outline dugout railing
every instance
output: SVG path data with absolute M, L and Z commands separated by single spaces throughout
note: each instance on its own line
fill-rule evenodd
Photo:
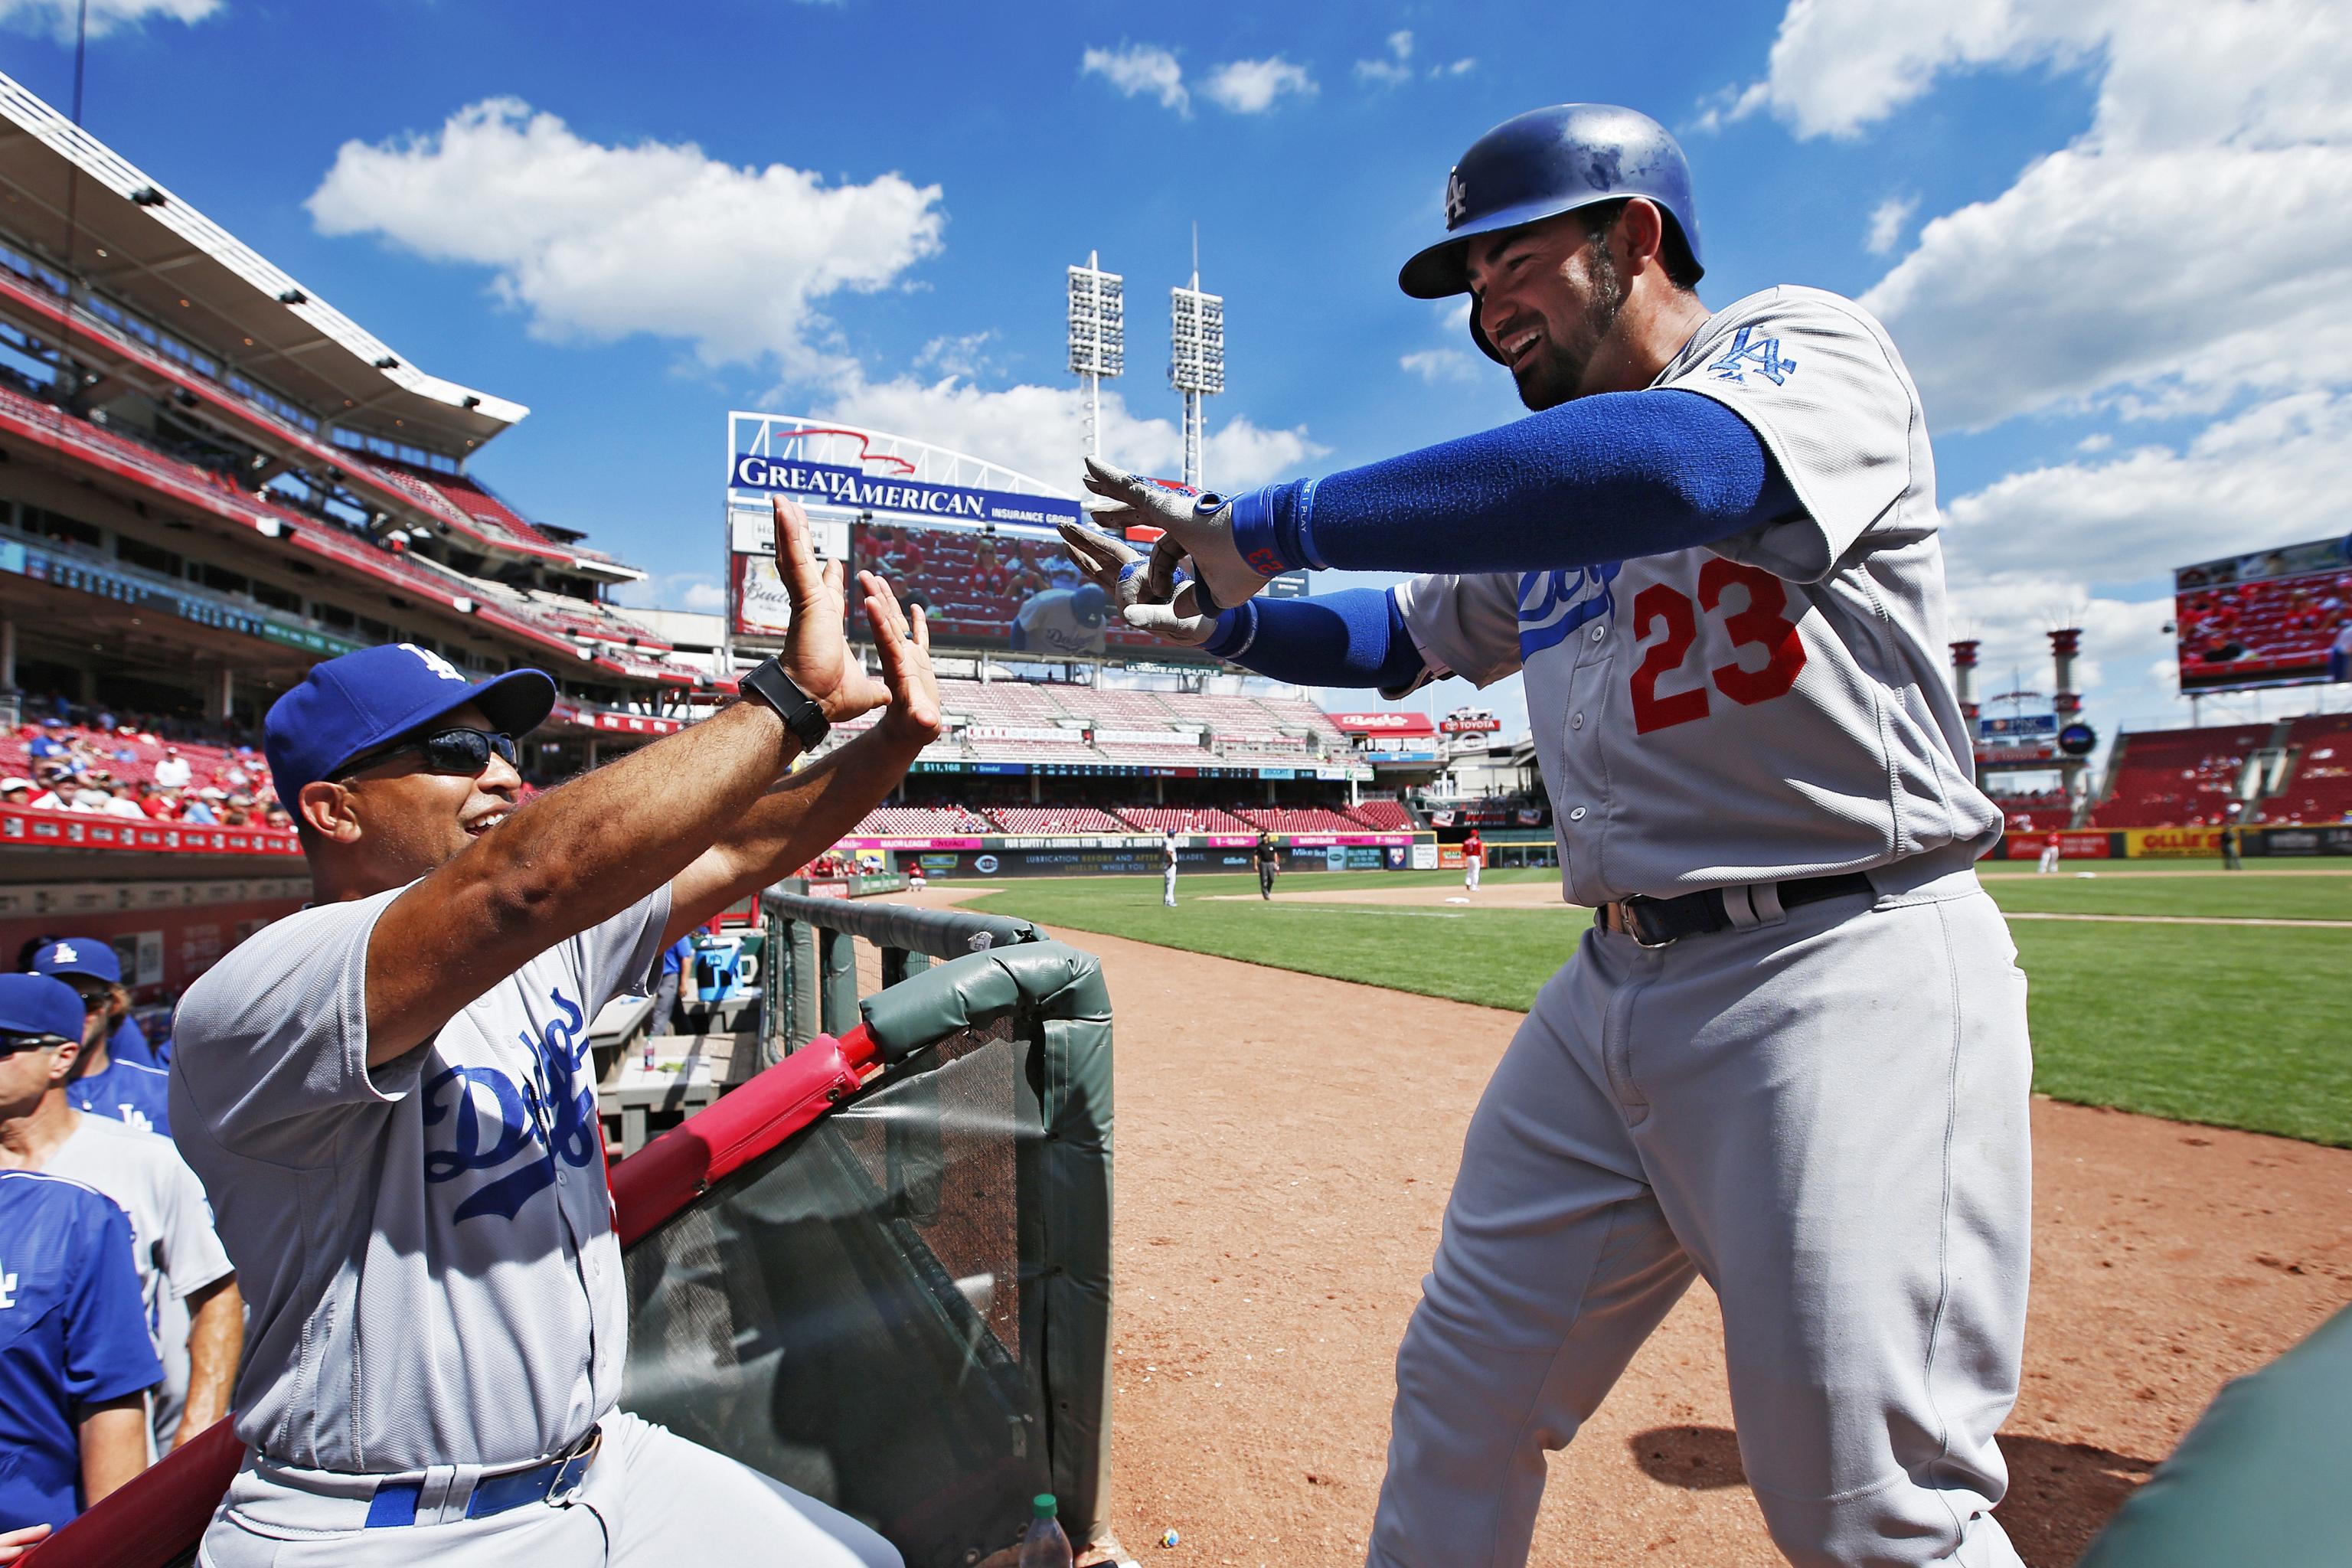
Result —
M 782 1020 L 783 1059 L 610 1169 L 633 1319 L 623 1405 L 869 1521 L 899 1548 L 911 1568 L 966 1568 L 1018 1542 L 1033 1493 L 1055 1491 L 1074 1540 L 1102 1533 L 1109 1447 L 1111 1013 L 1098 960 L 1004 919 L 771 893 L 761 900 L 781 953 L 804 942 L 813 966 L 770 976 L 771 1014 L 784 1021 L 832 950 L 834 1010 L 817 996 L 818 1029 L 800 1040 Z M 159 1568 L 185 1562 L 245 1456 L 224 1421 L 92 1509 L 26 1559 L 51 1568 Z M 880 944 L 895 982 L 851 1004 L 838 974 L 855 974 L 852 937 Z

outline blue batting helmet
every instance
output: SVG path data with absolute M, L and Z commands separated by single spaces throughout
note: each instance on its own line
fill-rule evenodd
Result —
M 1462 156 L 1449 175 L 1444 195 L 1445 237 L 1418 252 L 1400 269 L 1399 285 L 1408 296 L 1434 300 L 1468 290 L 1465 259 L 1469 238 L 1538 221 L 1591 205 L 1641 195 L 1664 210 L 1696 268 L 1703 263 L 1688 165 L 1677 142 L 1661 124 L 1636 110 L 1612 105 L 1573 103 L 1539 109 L 1512 118 L 1482 135 Z

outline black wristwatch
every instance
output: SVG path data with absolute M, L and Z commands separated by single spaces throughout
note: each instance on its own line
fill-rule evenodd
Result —
M 755 698 L 772 709 L 804 751 L 814 751 L 828 735 L 831 724 L 820 704 L 801 689 L 786 674 L 779 659 L 772 657 L 739 679 L 739 688 L 746 697 Z

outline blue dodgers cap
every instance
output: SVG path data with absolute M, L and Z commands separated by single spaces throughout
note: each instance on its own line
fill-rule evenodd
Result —
M 65 937 L 51 941 L 37 950 L 28 966 L 32 973 L 47 976 L 77 975 L 91 978 L 111 984 L 121 983 L 120 962 L 110 942 L 100 937 Z
M 475 684 L 439 655 L 404 642 L 364 649 L 315 665 L 301 683 L 274 702 L 265 720 L 264 747 L 278 798 L 290 813 L 304 784 L 331 777 L 346 763 L 470 703 L 478 707 L 498 730 L 520 737 L 543 722 L 557 699 L 556 684 L 544 671 L 522 668 Z
M 1518 226 L 1599 203 L 1642 195 L 1657 203 L 1675 226 L 1695 267 L 1704 267 L 1690 174 L 1683 150 L 1663 125 L 1634 110 L 1605 104 L 1570 103 L 1525 112 L 1490 130 L 1465 151 L 1449 175 L 1444 198 L 1446 237 L 1418 252 L 1400 269 L 1399 287 L 1409 296 L 1433 300 L 1468 290 L 1465 258 L 1469 238 Z
M 50 1036 L 79 1043 L 82 1038 L 85 1011 L 79 994 L 64 982 L 42 974 L 0 974 L 0 1033 Z

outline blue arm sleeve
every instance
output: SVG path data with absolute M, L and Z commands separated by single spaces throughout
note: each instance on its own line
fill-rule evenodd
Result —
M 1618 561 L 1707 544 L 1802 509 L 1753 429 L 1738 415 L 1707 396 L 1671 388 L 1580 398 L 1507 426 L 1326 478 L 1270 486 L 1233 501 L 1235 543 L 1258 571 L 1307 567 L 1464 574 L 1552 570 Z
M 1309 599 L 1271 600 L 1261 597 L 1223 613 L 1206 650 L 1270 678 L 1298 685 L 1402 689 L 1420 679 L 1424 661 L 1406 628 L 1392 592 L 1356 588 Z

